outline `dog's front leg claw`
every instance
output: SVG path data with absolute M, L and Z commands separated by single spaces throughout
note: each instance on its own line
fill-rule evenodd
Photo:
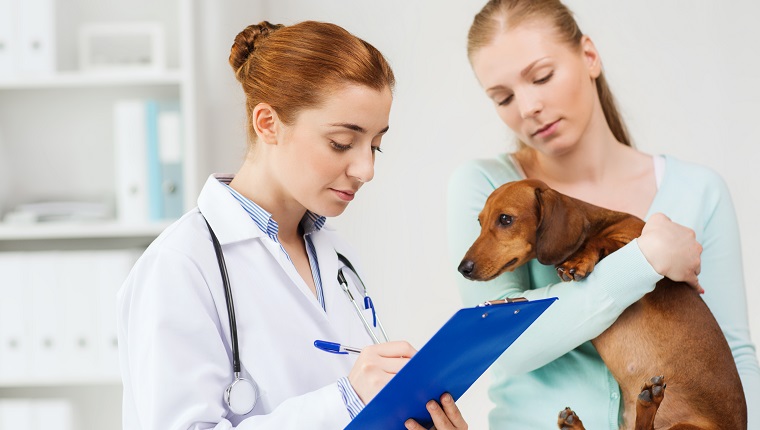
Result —
M 645 383 L 637 399 L 635 428 L 648 429 L 653 429 L 655 417 L 658 409 L 664 398 L 666 385 L 664 376 L 655 376 Z M 674 426 L 673 428 L 677 427 L 681 426 Z
M 567 261 L 556 267 L 558 276 L 564 281 L 579 281 L 586 278 L 590 274 L 593 269 L 593 264 L 590 265 L 577 262 Z
M 568 273 L 564 267 L 560 266 L 559 266 L 557 267 L 556 268 L 557 274 L 562 281 L 567 282 L 573 280 L 573 279 L 569 273 Z
M 642 387 L 642 390 L 638 397 L 638 402 L 648 408 L 651 404 L 658 408 L 664 397 L 664 393 L 666 386 L 664 376 L 654 376 Z
M 567 407 L 559 413 L 558 422 L 558 427 L 562 430 L 586 430 L 582 422 L 578 416 L 568 407 Z

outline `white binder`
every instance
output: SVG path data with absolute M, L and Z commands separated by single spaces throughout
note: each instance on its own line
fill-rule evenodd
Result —
M 18 74 L 23 76 L 34 75 L 49 75 L 55 72 L 55 62 L 56 58 L 54 26 L 54 0 L 20 0 L 16 2 L 18 22 L 18 57 L 17 70 Z
M 0 398 L 0 430 L 71 430 L 73 426 L 73 406 L 70 400 L 64 399 L 9 398 L 5 399 Z
M 23 380 L 30 375 L 31 371 L 29 367 L 30 339 L 28 312 L 31 298 L 24 277 L 24 270 L 26 266 L 22 265 L 25 253 L 0 253 L 0 275 L 3 279 L 0 283 L 0 332 L 0 381 L 16 381 Z
M 0 429 L 28 430 L 32 430 L 33 408 L 33 399 L 26 399 L 19 398 L 15 399 L 0 399 Z
M 98 286 L 97 291 L 98 337 L 99 371 L 100 376 L 107 378 L 120 378 L 117 336 L 117 293 L 140 254 L 139 250 L 119 250 L 100 253 L 95 277 Z
M 59 322 L 65 327 L 62 339 L 62 359 L 66 373 L 66 377 L 90 377 L 98 364 L 97 341 L 97 326 L 98 322 L 97 307 L 97 298 L 98 278 L 92 276 L 93 268 L 99 265 L 99 256 L 97 252 L 80 251 L 72 251 L 61 254 L 60 288 L 63 292 L 64 299 L 62 303 L 64 320 Z
M 8 79 L 14 75 L 15 71 L 15 65 L 14 61 L 17 49 L 16 25 L 14 18 L 16 15 L 15 10 L 15 0 L 0 0 L 0 80 Z
M 29 281 L 28 285 L 31 295 L 31 299 L 26 307 L 26 311 L 31 320 L 31 357 L 30 364 L 33 371 L 33 378 L 37 380 L 60 379 L 67 374 L 64 365 L 64 356 L 63 327 L 64 315 L 62 303 L 65 303 L 64 291 L 59 281 L 60 265 L 60 254 L 56 252 L 31 252 L 21 265 L 22 270 L 26 271 Z
M 148 222 L 148 185 L 146 127 L 146 103 L 142 100 L 118 100 L 114 106 L 114 133 L 117 217 L 121 222 L 138 224 Z
M 70 400 L 59 398 L 60 399 L 51 398 L 49 399 L 35 399 L 32 403 L 32 430 L 71 430 L 73 427 L 73 406 Z M 21 428 L 17 427 L 14 430 Z

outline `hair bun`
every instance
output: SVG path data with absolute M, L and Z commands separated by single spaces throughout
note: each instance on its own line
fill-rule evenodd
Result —
M 243 66 L 254 51 L 261 43 L 265 39 L 273 32 L 285 26 L 281 24 L 272 24 L 267 21 L 263 21 L 257 24 L 250 25 L 240 32 L 235 38 L 230 52 L 229 61 L 236 73 Z

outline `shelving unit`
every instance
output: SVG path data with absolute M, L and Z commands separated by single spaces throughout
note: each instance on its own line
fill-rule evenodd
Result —
M 177 70 L 159 73 L 151 72 L 89 72 L 85 73 L 77 72 L 63 72 L 48 76 L 39 76 L 25 79 L 17 78 L 0 80 L 0 91 L 11 90 L 80 88 L 95 87 L 136 86 L 175 85 L 180 86 L 183 82 L 183 75 Z
M 104 202 L 114 210 L 114 218 L 93 222 L 0 223 L 0 255 L 33 256 L 41 254 L 55 257 L 55 252 L 97 256 L 122 250 L 133 253 L 146 247 L 172 220 L 138 223 L 122 223 L 115 218 L 115 158 L 113 131 L 113 104 L 118 99 L 147 99 L 179 102 L 182 119 L 182 154 L 184 202 L 185 209 L 192 207 L 203 179 L 199 173 L 196 139 L 196 91 L 193 48 L 194 32 L 194 0 L 172 0 L 164 2 L 137 0 L 129 2 L 79 0 L 55 1 L 56 72 L 49 74 L 7 77 L 0 78 L 0 216 L 21 204 L 44 200 L 84 200 Z M 108 365 L 107 372 L 101 369 L 90 374 L 64 371 L 39 377 L 0 374 L 0 402 L 9 399 L 66 399 L 72 406 L 72 428 L 121 429 L 121 385 L 117 361 Z M 165 30 L 166 66 L 164 70 L 83 71 L 78 69 L 77 31 L 80 25 L 93 22 L 132 22 L 137 21 L 160 22 Z M 76 300 L 77 291 L 63 291 L 60 297 L 69 301 Z M 86 280 L 91 275 L 88 270 L 72 273 L 71 277 Z M 61 285 L 76 285 L 76 279 L 59 279 Z M 92 313 L 103 313 L 102 306 L 96 306 Z M 47 373 L 32 369 L 31 375 Z M 0 282 L 7 281 L 0 272 Z M 31 269 L 45 271 L 46 267 Z
M 154 238 L 171 223 L 167 222 L 140 225 L 136 224 L 124 224 L 115 222 L 93 223 L 48 223 L 37 225 L 0 226 L 0 242 L 40 240 L 41 241 L 50 240 L 83 239 L 111 239 L 137 237 L 142 238 Z

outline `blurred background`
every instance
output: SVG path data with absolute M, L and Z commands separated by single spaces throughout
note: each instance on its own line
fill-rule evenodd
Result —
M 120 429 L 121 391 L 115 340 L 115 292 L 139 253 L 178 215 L 194 206 L 199 188 L 211 172 L 236 172 L 245 151 L 245 101 L 227 60 L 234 36 L 247 25 L 264 20 L 288 25 L 304 20 L 332 21 L 378 47 L 389 60 L 398 79 L 388 133 L 377 161 L 376 176 L 341 218 L 329 220 L 360 253 L 364 275 L 385 326 L 392 338 L 408 340 L 418 348 L 461 306 L 454 282 L 458 274 L 446 250 L 446 188 L 450 173 L 466 159 L 489 157 L 512 149 L 512 138 L 478 85 L 466 58 L 466 35 L 472 18 L 484 1 L 463 1 L 221 0 L 116 1 L 112 0 L 0 0 L 0 347 L 0 429 Z M 590 35 L 600 51 L 606 73 L 638 148 L 647 152 L 668 154 L 710 167 L 721 174 L 731 189 L 741 230 L 748 305 L 754 342 L 760 341 L 760 288 L 751 275 L 752 262 L 760 258 L 760 201 L 756 188 L 760 183 L 760 136 L 755 129 L 760 102 L 756 71 L 760 65 L 760 4 L 749 0 L 717 1 L 642 1 L 567 0 L 585 33 Z M 487 373 L 458 402 L 473 429 L 487 428 Z M 705 285 L 708 294 L 720 294 L 720 286 Z

